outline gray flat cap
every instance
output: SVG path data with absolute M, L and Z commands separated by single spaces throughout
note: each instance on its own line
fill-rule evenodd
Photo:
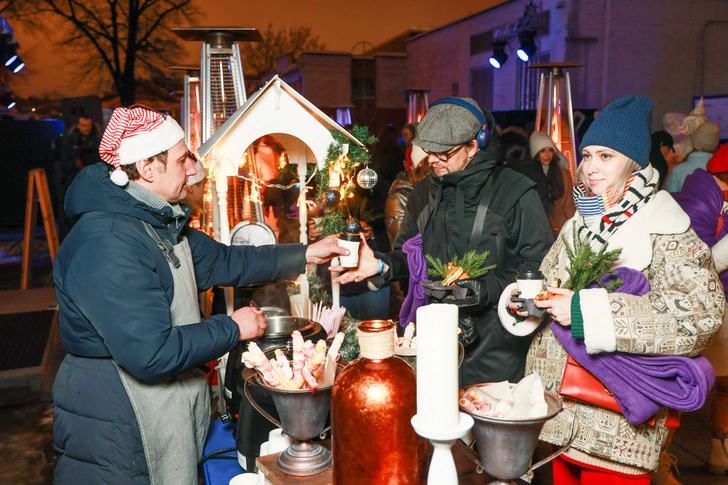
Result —
M 473 113 L 462 107 L 454 104 L 445 103 L 430 107 L 417 127 L 417 134 L 412 143 L 429 152 L 444 152 L 457 145 L 463 144 L 474 139 L 481 128 L 481 124 Z M 460 98 L 479 109 L 478 102 L 470 98 Z

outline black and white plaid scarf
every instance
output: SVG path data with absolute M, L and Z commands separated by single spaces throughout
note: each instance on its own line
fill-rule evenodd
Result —
M 650 166 L 634 173 L 626 187 L 623 197 L 613 205 L 605 208 L 597 228 L 587 226 L 585 216 L 596 215 L 592 213 L 582 213 L 580 207 L 590 206 L 584 201 L 595 196 L 587 193 L 586 187 L 580 183 L 573 188 L 573 195 L 577 206 L 580 210 L 574 224 L 574 229 L 577 233 L 580 240 L 589 240 L 593 249 L 597 251 L 604 247 L 613 233 L 643 206 L 647 203 L 656 191 L 659 178 L 659 173 Z

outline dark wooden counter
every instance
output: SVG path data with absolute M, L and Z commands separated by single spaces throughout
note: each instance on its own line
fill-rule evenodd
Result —
M 277 466 L 277 459 L 280 453 L 257 458 L 257 465 L 259 469 L 273 485 L 333 485 L 333 476 L 332 467 L 323 472 L 309 477 L 295 477 L 284 473 L 279 470 Z M 453 454 L 458 472 L 458 479 L 459 485 L 485 485 L 495 480 L 484 473 L 480 474 L 476 473 L 476 464 L 465 455 L 469 453 L 473 456 L 477 456 L 475 452 L 463 446 L 453 446 Z M 330 448 L 330 440 L 326 440 L 320 443 L 329 450 Z M 428 458 L 427 462 L 429 466 L 430 461 Z

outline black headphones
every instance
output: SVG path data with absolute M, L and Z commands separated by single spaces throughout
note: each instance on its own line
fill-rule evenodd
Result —
M 440 104 L 453 104 L 466 109 L 474 115 L 482 126 L 475 138 L 477 140 L 479 149 L 484 149 L 487 147 L 490 140 L 490 130 L 487 123 L 487 119 L 481 109 L 460 98 L 452 97 L 446 97 L 438 100 L 431 104 L 430 108 Z

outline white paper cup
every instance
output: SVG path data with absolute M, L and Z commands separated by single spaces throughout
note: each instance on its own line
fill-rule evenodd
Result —
M 517 288 L 521 291 L 520 297 L 526 299 L 534 299 L 544 288 L 544 280 L 540 271 L 527 271 L 525 272 L 520 272 L 516 277 Z
M 359 248 L 361 241 L 360 235 L 353 235 L 345 233 L 342 233 L 337 240 L 337 244 L 342 247 L 348 248 L 350 252 L 349 256 L 339 255 L 340 266 L 348 268 L 353 268 L 358 266 L 359 254 Z
M 229 485 L 257 485 L 258 478 L 258 474 L 254 473 L 244 473 L 234 477 L 230 480 Z
M 268 449 L 268 454 L 273 454 L 278 453 L 283 451 L 296 442 L 294 439 L 284 434 L 281 428 L 273 429 L 269 434 Z

